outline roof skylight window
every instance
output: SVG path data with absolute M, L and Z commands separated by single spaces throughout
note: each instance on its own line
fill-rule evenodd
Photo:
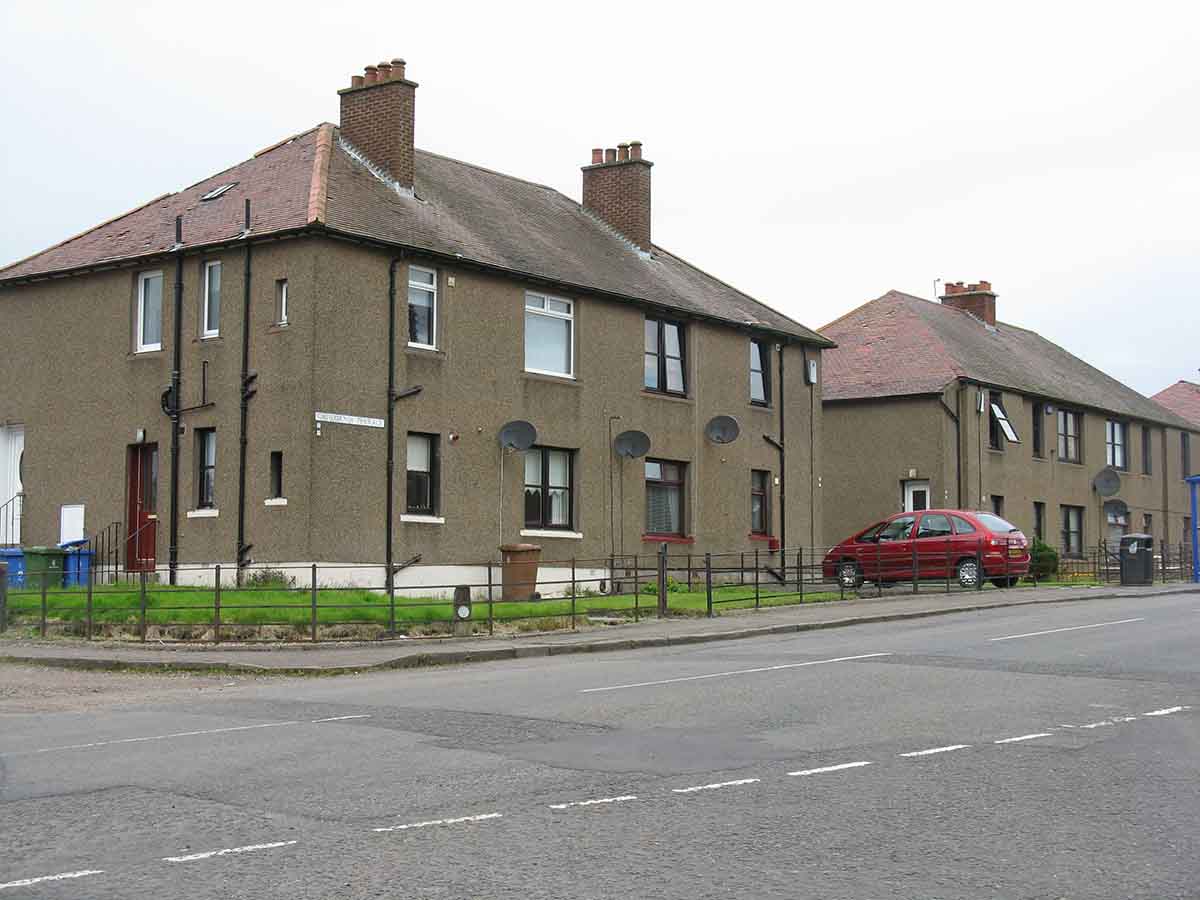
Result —
M 232 182 L 218 187 L 206 193 L 200 197 L 200 201 L 209 201 L 217 199 L 238 184 L 238 182 Z

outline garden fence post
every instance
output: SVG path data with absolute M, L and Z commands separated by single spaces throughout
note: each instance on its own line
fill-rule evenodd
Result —
M 310 633 L 311 641 L 315 643 L 318 638 L 318 607 L 317 586 L 318 582 L 317 567 L 317 563 L 312 563 L 310 573 Z
M 882 597 L 882 582 L 883 578 L 881 545 L 878 539 L 876 539 L 876 562 L 875 579 L 877 587 L 877 596 Z
M 145 642 L 147 638 L 147 573 L 141 570 L 139 581 L 139 634 L 141 642 Z
M 220 643 L 221 639 L 220 628 L 221 630 L 221 567 L 218 563 L 215 567 L 214 586 L 213 634 L 215 643 Z
M 705 573 L 706 595 L 706 612 L 708 618 L 712 618 L 714 615 L 712 583 L 711 553 L 705 552 Z
M 657 577 L 658 599 L 658 615 L 660 619 L 665 618 L 668 610 L 667 599 L 667 542 L 662 542 L 659 547 Z
M 640 620 L 640 562 L 639 555 L 635 554 L 633 558 L 634 568 L 634 613 L 635 623 Z
M 802 604 L 804 601 L 804 574 L 803 551 L 802 545 L 797 551 L 797 572 L 799 591 L 799 599 Z
M 8 587 L 8 564 L 0 561 L 0 633 L 7 631 L 7 609 Z
M 914 539 L 912 543 L 911 576 L 912 574 L 912 594 L 918 593 L 919 556 L 917 543 Z
M 950 540 L 947 538 L 946 547 L 945 565 L 946 585 L 946 594 L 950 593 L 951 589 L 951 559 Z
M 754 576 L 755 602 L 755 609 L 760 609 L 760 578 L 759 574 L 760 562 L 760 554 L 757 547 L 754 552 L 754 563 L 755 567 Z
M 40 612 L 40 633 L 43 638 L 47 633 L 47 585 L 49 574 L 48 570 L 43 570 L 41 579 Z
M 487 564 L 487 593 L 488 615 L 488 629 L 489 635 L 494 634 L 493 579 L 493 564 L 490 559 Z
M 576 627 L 576 559 L 572 556 L 571 565 L 571 591 L 570 595 L 571 607 L 571 626 L 573 631 Z
M 739 585 L 744 585 L 745 581 L 744 575 L 745 565 L 745 555 L 744 551 L 739 554 Z M 786 571 L 786 564 L 785 569 Z
M 976 590 L 981 592 L 983 581 L 982 541 L 977 543 L 976 554 L 977 571 L 976 574 Z
M 90 641 L 93 637 L 93 600 L 95 577 L 95 565 L 89 566 L 87 581 L 86 610 L 86 621 L 85 626 L 86 632 L 86 639 Z
M 396 608 L 394 578 L 395 570 L 386 572 L 387 582 L 387 589 L 389 604 L 389 634 L 394 635 L 396 630 Z

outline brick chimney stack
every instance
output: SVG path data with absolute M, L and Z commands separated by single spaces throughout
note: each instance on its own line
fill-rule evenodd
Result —
M 416 83 L 405 79 L 405 61 L 400 58 L 365 67 L 363 76 L 352 76 L 350 87 L 339 90 L 340 102 L 340 128 L 342 137 L 358 150 L 372 163 L 382 169 L 403 188 L 411 191 L 413 187 L 415 98 Z
M 970 313 L 992 327 L 996 325 L 996 296 L 989 281 L 982 281 L 964 285 L 963 282 L 945 283 L 945 292 L 940 299 L 942 304 Z
M 620 144 L 618 148 L 592 149 L 592 164 L 583 167 L 583 205 L 645 252 L 651 250 L 651 162 L 642 158 L 642 144 L 638 141 Z

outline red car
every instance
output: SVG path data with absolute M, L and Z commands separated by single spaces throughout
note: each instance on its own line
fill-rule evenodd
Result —
M 946 579 L 952 577 L 964 588 L 977 588 L 981 576 L 999 586 L 1010 586 L 1028 574 L 1030 562 L 1028 540 L 1018 528 L 993 513 L 939 509 L 896 514 L 841 542 L 826 554 L 823 564 L 824 576 L 849 589 L 859 588 L 865 580 L 879 582 L 912 580 L 915 566 L 920 579 Z

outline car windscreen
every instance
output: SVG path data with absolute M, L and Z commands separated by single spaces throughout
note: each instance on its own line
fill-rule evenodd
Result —
M 1011 523 L 994 514 L 984 513 L 978 513 L 976 516 L 980 523 L 994 533 L 1007 533 L 1019 531 L 1019 529 Z
M 878 538 L 879 542 L 888 541 L 902 540 L 909 537 L 915 520 L 915 516 L 904 516 L 893 520 L 886 525 L 879 534 Z
M 875 542 L 881 529 L 888 523 L 882 522 L 874 525 L 869 528 L 859 536 L 856 540 L 860 542 Z

